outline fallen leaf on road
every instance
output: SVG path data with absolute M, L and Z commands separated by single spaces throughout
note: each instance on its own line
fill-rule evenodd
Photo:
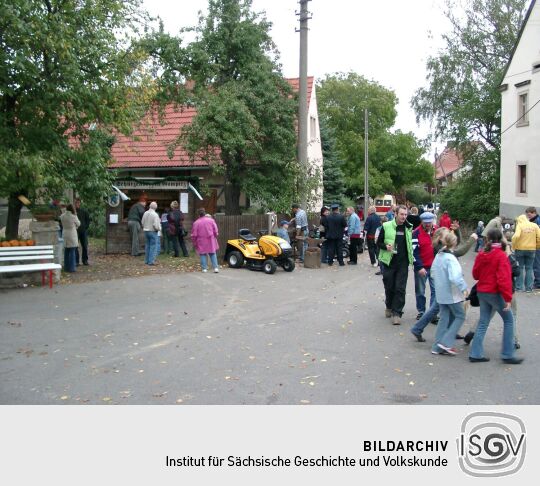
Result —
M 111 401 L 112 399 L 109 397 L 104 397 L 103 396 L 102 401 L 107 402 Z
M 415 382 L 414 381 L 410 381 L 409 384 L 410 386 L 414 386 L 415 384 Z
M 309 404 L 312 403 L 308 400 L 300 400 L 300 403 L 303 404 Z
M 69 396 L 63 395 L 65 396 L 61 396 L 60 398 L 61 400 L 65 400 L 69 399 Z

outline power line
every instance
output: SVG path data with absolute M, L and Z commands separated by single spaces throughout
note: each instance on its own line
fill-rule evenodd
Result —
M 517 73 L 510 75 L 505 76 L 504 80 L 505 79 L 517 76 L 523 74 L 532 72 L 531 71 L 531 69 L 528 69 L 528 70 L 518 73 Z
M 511 128 L 527 115 L 532 109 L 540 103 L 540 99 L 533 105 L 524 113 L 514 122 L 510 125 L 503 131 L 501 132 L 501 136 L 507 131 Z

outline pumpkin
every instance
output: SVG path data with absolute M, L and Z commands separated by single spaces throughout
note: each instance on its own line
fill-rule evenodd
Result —
M 26 246 L 34 246 L 35 244 L 34 240 L 30 240 L 32 239 L 26 241 Z
M 9 247 L 10 245 L 8 241 L 4 241 L 0 243 L 0 247 Z
M 26 241 L 22 240 L 19 240 L 18 245 L 19 246 L 26 246 Z
M 9 246 L 13 247 L 18 246 L 19 246 L 19 241 L 17 240 L 13 240 L 9 241 Z

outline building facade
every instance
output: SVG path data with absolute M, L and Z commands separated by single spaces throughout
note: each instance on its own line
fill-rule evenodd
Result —
M 500 213 L 512 218 L 523 213 L 527 207 L 534 206 L 540 211 L 540 2 L 533 0 L 528 10 L 515 47 L 506 69 L 501 87 L 502 105 L 502 118 L 500 197 Z

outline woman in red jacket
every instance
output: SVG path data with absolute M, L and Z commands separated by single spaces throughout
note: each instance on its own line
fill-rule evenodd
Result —
M 503 320 L 503 338 L 501 358 L 506 364 L 520 364 L 523 360 L 514 356 L 514 328 L 513 315 L 511 310 L 512 292 L 512 274 L 510 264 L 505 251 L 507 244 L 500 229 L 492 229 L 487 234 L 487 241 L 483 251 L 478 253 L 473 268 L 473 276 L 477 281 L 477 290 L 480 303 L 480 317 L 470 351 L 469 362 L 485 362 L 490 360 L 484 356 L 483 341 L 493 313 L 497 311 Z

